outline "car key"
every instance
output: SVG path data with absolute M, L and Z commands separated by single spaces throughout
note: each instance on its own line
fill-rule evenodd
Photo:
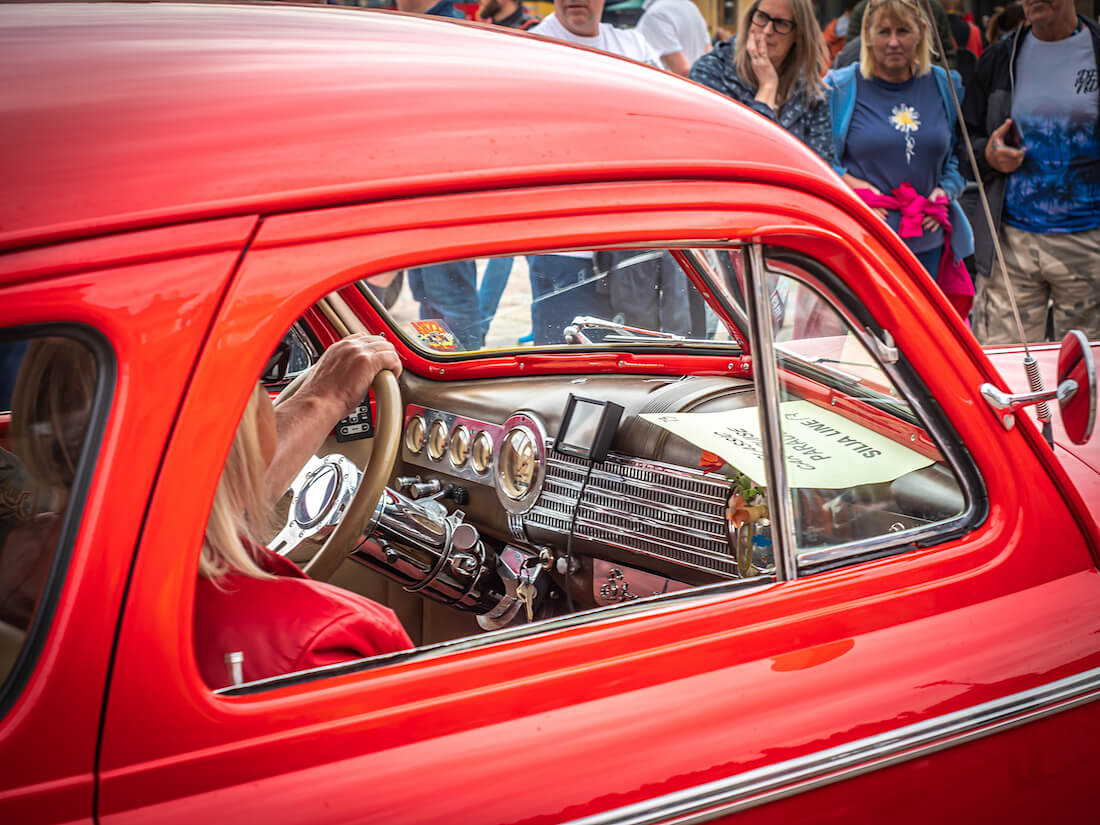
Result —
M 525 608 L 528 623 L 533 622 L 533 608 L 534 598 L 536 594 L 536 587 L 529 581 L 525 580 L 521 580 L 517 586 L 516 591 L 517 596 L 522 602 Z
M 335 428 L 335 435 L 337 442 L 346 442 L 374 437 L 373 421 L 369 401 L 369 391 L 360 405 L 347 416 L 339 420 Z

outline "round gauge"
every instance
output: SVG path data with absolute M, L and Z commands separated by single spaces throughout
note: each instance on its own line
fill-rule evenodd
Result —
M 539 469 L 539 454 L 533 434 L 526 427 L 521 426 L 512 428 L 506 435 L 501 446 L 499 473 L 502 491 L 512 500 L 519 500 L 529 492 Z
M 491 468 L 493 453 L 493 446 L 491 436 L 483 430 L 477 433 L 473 441 L 471 453 L 471 464 L 474 470 L 479 474 L 484 474 Z
M 416 454 L 420 453 L 424 446 L 426 433 L 426 425 L 422 416 L 417 415 L 410 418 L 406 425 L 404 437 L 404 442 L 406 447 L 411 453 Z
M 449 458 L 451 463 L 455 468 L 459 468 L 465 465 L 470 455 L 471 443 L 471 438 L 469 429 L 464 425 L 459 425 L 451 434 L 449 450 Z
M 427 454 L 430 459 L 434 461 L 439 461 L 443 456 L 447 448 L 448 438 L 448 432 L 446 426 L 442 420 L 437 420 L 432 423 L 429 431 L 427 443 Z

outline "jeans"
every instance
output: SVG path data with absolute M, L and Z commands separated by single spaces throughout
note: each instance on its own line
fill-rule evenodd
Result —
M 514 258 L 493 258 L 488 261 L 478 289 L 479 314 L 481 319 L 483 339 L 487 335 L 490 323 L 495 315 L 512 270 Z
M 562 255 L 547 254 L 528 257 L 532 297 L 531 309 L 534 345 L 564 344 L 564 329 L 577 315 L 592 315 L 606 319 L 611 316 L 608 296 L 595 279 L 592 260 Z
M 420 319 L 441 319 L 457 339 L 463 350 L 476 350 L 481 348 L 483 341 L 483 330 L 478 305 L 476 264 L 472 259 L 408 269 L 408 276 L 410 289 L 414 298 L 420 302 Z

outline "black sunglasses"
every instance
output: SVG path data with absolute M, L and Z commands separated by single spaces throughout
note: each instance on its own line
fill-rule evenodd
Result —
M 283 340 L 277 346 L 265 366 L 260 379 L 262 383 L 277 383 L 285 380 L 287 375 L 290 361 L 291 345 L 287 340 Z

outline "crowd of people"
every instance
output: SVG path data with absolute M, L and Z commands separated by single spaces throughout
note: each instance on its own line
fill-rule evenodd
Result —
M 1071 327 L 1100 338 L 1100 116 L 1096 81 L 1100 63 L 1100 26 L 1077 13 L 1071 0 L 1026 0 L 997 8 L 982 28 L 962 15 L 959 0 L 845 0 L 842 13 L 822 30 L 811 0 L 757 0 L 744 4 L 736 35 L 711 43 L 702 14 L 691 0 L 647 0 L 636 28 L 621 29 L 600 21 L 605 0 L 556 0 L 554 12 L 537 22 L 518 0 L 481 0 L 478 18 L 487 23 L 516 28 L 624 56 L 689 77 L 745 105 L 787 130 L 820 156 L 900 236 L 984 344 L 1005 343 L 1019 339 L 1008 303 L 1008 282 L 1018 298 L 1027 340 L 1060 339 Z M 471 263 L 459 274 L 426 266 L 410 273 L 410 285 L 424 312 L 443 318 L 467 348 L 479 347 L 511 270 L 512 259 L 493 259 L 478 283 Z M 529 257 L 534 343 L 557 341 L 568 307 L 553 318 L 539 298 L 593 278 L 593 255 L 581 252 Z M 962 101 L 965 124 L 993 215 L 992 232 L 966 179 L 973 178 L 955 100 Z M 401 10 L 457 17 L 452 0 L 397 0 Z M 1006 272 L 995 266 L 994 237 L 999 238 Z M 606 301 L 606 291 L 591 291 L 592 301 Z

